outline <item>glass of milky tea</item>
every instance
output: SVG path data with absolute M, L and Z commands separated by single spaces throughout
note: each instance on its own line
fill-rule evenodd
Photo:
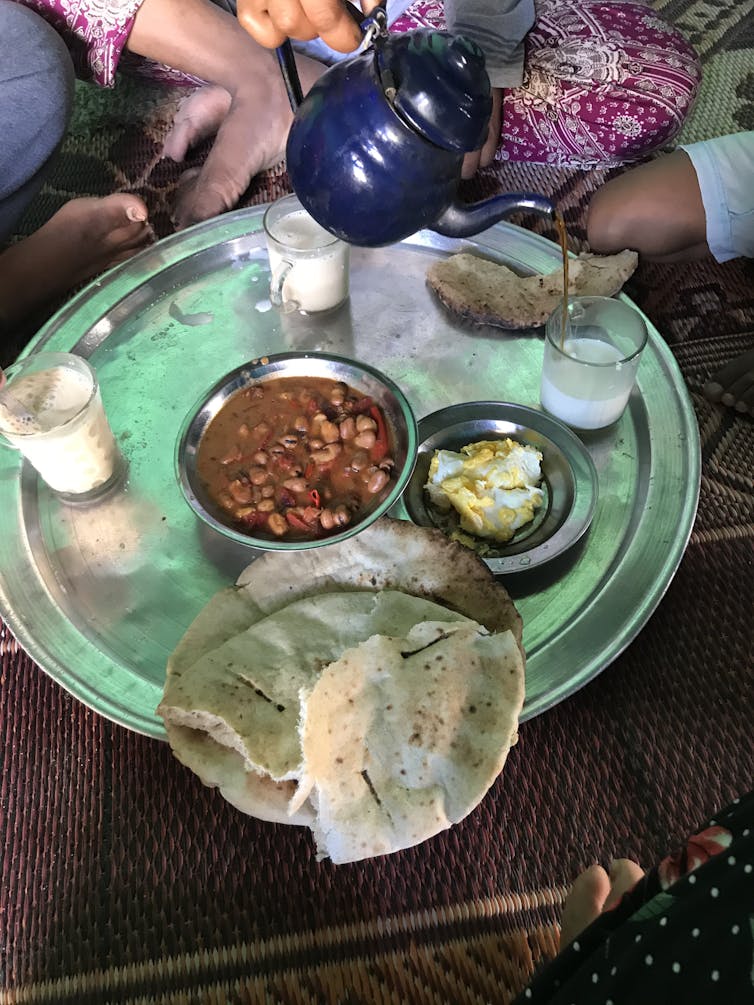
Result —
M 0 432 L 8 444 L 19 449 L 47 484 L 64 499 L 87 501 L 96 497 L 114 485 L 125 471 L 125 463 L 107 420 L 95 371 L 85 359 L 70 353 L 42 352 L 33 354 L 5 369 L 7 381 L 0 391 Z
M 341 304 L 349 295 L 349 264 L 350 246 L 329 233 L 308 214 L 296 196 L 292 195 L 278 200 L 269 206 L 263 218 L 271 272 L 270 297 L 272 304 L 286 312 L 294 311 L 317 312 L 332 309 Z
M 569 298 L 566 323 L 563 327 L 563 304 L 558 306 L 546 323 L 544 355 L 540 391 L 541 404 L 545 410 L 571 427 L 581 430 L 601 429 L 616 422 L 624 412 L 634 385 L 641 355 L 648 338 L 647 328 L 641 313 L 627 302 L 607 297 L 586 296 Z

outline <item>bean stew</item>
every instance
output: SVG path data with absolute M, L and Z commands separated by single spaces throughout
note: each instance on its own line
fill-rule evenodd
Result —
M 229 514 L 239 530 L 256 533 L 261 530 L 281 539 L 310 540 L 343 530 L 365 509 L 386 496 L 394 467 L 385 415 L 372 399 L 359 394 L 344 383 L 325 378 L 275 378 L 246 387 L 230 397 L 207 426 L 197 452 L 197 472 L 211 499 Z

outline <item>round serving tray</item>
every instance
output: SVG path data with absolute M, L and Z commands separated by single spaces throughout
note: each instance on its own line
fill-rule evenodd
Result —
M 477 251 L 523 273 L 554 270 L 561 260 L 557 244 L 514 226 L 500 223 L 473 240 L 452 240 L 425 231 L 386 249 L 352 249 L 351 299 L 335 312 L 318 316 L 279 314 L 266 299 L 269 274 L 259 207 L 236 211 L 163 240 L 89 285 L 43 328 L 28 350 L 75 351 L 89 358 L 99 374 L 106 411 L 129 464 L 127 485 L 93 505 L 62 504 L 12 449 L 0 446 L 0 611 L 20 643 L 48 674 L 88 706 L 129 728 L 163 739 L 162 723 L 154 711 L 161 697 L 167 658 L 197 613 L 216 591 L 232 583 L 257 552 L 223 538 L 198 520 L 183 498 L 172 467 L 175 441 L 187 409 L 221 376 L 246 361 L 286 350 L 319 350 L 362 360 L 382 370 L 404 390 L 418 418 L 455 403 L 485 399 L 536 406 L 543 345 L 541 333 L 468 327 L 448 315 L 425 286 L 425 270 L 434 259 L 461 250 Z M 612 429 L 582 437 L 597 468 L 600 492 L 590 529 L 566 554 L 542 567 L 504 577 L 522 615 L 527 656 L 525 718 L 537 715 L 579 689 L 614 660 L 648 621 L 678 567 L 694 521 L 700 481 L 699 438 L 694 414 L 677 364 L 652 325 L 628 411 Z

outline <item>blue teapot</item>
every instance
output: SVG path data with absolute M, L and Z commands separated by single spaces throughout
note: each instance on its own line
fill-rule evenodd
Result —
M 444 32 L 421 29 L 401 34 L 386 33 L 383 9 L 379 8 L 360 25 L 374 34 L 372 45 L 327 69 L 296 108 L 287 143 L 287 168 L 294 191 L 308 212 L 330 232 L 353 245 L 375 247 L 397 242 L 423 228 L 456 238 L 476 234 L 516 211 L 530 211 L 554 218 L 555 206 L 539 194 L 501 194 L 473 204 L 464 204 L 457 198 L 464 154 L 480 147 L 486 138 L 492 104 L 490 84 L 481 49 L 469 39 Z

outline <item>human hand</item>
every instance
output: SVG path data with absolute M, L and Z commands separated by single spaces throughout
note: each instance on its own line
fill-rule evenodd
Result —
M 487 138 L 482 147 L 465 155 L 462 167 L 462 179 L 470 179 L 481 168 L 488 166 L 492 163 L 500 140 L 502 127 L 502 114 L 503 92 L 501 88 L 492 88 L 492 107 Z
M 237 19 L 255 40 L 267 48 L 274 48 L 282 44 L 287 37 L 304 41 L 319 37 L 332 48 L 341 52 L 350 52 L 358 47 L 362 39 L 362 34 L 358 25 L 347 9 L 343 0 L 237 0 Z M 361 0 L 361 7 L 365 17 L 379 4 L 379 0 Z

